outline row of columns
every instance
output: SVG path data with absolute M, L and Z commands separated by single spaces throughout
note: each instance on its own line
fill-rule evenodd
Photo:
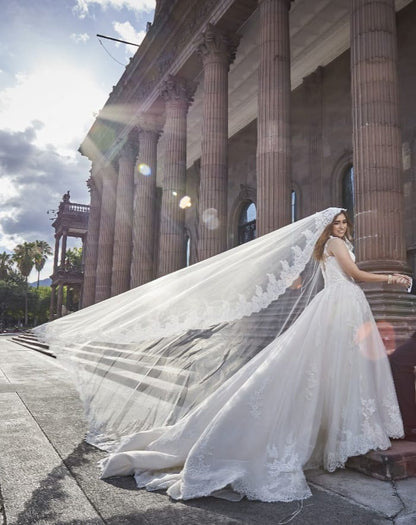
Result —
M 117 163 L 104 167 L 94 166 L 89 184 L 91 195 L 91 206 L 85 266 L 85 282 L 82 302 L 85 307 L 144 283 L 156 277 L 170 273 L 185 266 L 186 261 L 185 238 L 185 210 L 178 205 L 186 190 L 186 149 L 187 115 L 196 85 L 182 78 L 170 76 L 163 84 L 161 95 L 165 103 L 166 120 L 163 129 L 165 142 L 157 272 L 154 271 L 155 261 L 154 245 L 156 221 L 155 212 L 156 194 L 157 146 L 161 125 L 148 115 L 141 115 L 138 125 L 138 141 L 130 138 L 121 151 Z M 204 259 L 225 250 L 227 245 L 227 159 L 228 137 L 228 68 L 235 55 L 238 37 L 228 35 L 209 24 L 202 41 L 197 50 L 202 59 L 204 71 L 204 84 L 203 137 L 202 142 L 200 208 L 207 211 L 206 219 L 202 220 L 199 235 L 199 260 Z M 142 175 L 141 166 L 147 172 Z
M 60 233 L 55 234 L 54 264 L 54 274 L 57 274 L 59 267 L 64 267 L 66 258 L 68 231 L 65 229 Z M 64 290 L 64 286 L 61 282 L 59 285 L 51 287 L 51 292 L 50 311 L 49 316 L 50 320 L 54 319 L 56 314 L 59 318 L 62 314 Z
M 403 233 L 401 167 L 401 150 L 398 108 L 397 51 L 394 0 L 352 0 L 351 23 L 351 58 L 354 170 L 356 185 L 356 243 L 360 259 L 369 270 L 405 268 L 405 247 Z M 120 155 L 117 167 L 110 165 L 93 174 L 91 184 L 91 212 L 88 234 L 83 307 L 154 279 L 154 257 L 157 143 L 161 128 L 147 122 L 139 126 L 140 152 L 128 140 Z M 257 231 L 261 236 L 290 222 L 290 51 L 289 16 L 290 0 L 259 0 L 259 42 L 257 148 Z M 228 70 L 235 54 L 238 38 L 209 25 L 197 50 L 202 59 L 204 75 L 203 125 L 201 146 L 200 221 L 198 253 L 200 261 L 225 250 L 227 245 Z M 195 86 L 178 77 L 169 77 L 160 93 L 165 101 L 166 121 L 163 131 L 165 139 L 158 277 L 185 266 L 184 210 L 179 207 L 179 198 L 185 194 L 186 170 L 186 119 Z M 136 175 L 141 164 L 151 171 L 147 176 Z

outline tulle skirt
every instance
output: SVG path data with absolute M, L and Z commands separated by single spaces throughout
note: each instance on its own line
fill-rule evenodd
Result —
M 322 290 L 289 329 L 273 341 L 196 408 L 174 425 L 137 433 L 124 439 L 117 451 L 103 461 L 103 477 L 134 474 L 138 486 L 153 490 L 165 489 L 173 499 L 187 499 L 216 494 L 234 500 L 243 497 L 265 501 L 289 501 L 307 498 L 311 495 L 304 473 L 306 469 L 321 466 L 330 471 L 343 466 L 348 457 L 363 454 L 372 449 L 387 449 L 390 445 L 389 437 L 402 437 L 403 428 L 386 352 L 365 296 L 357 284 L 341 279 Z

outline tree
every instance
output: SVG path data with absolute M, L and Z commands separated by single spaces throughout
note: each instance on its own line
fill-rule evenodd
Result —
M 66 260 L 69 266 L 73 268 L 79 269 L 81 267 L 82 263 L 82 248 L 80 247 L 75 247 L 67 250 L 65 256 L 66 256 Z
M 24 322 L 26 327 L 28 320 L 28 278 L 33 268 L 35 260 L 36 248 L 36 244 L 33 242 L 24 242 L 24 243 L 17 245 L 14 249 L 13 259 L 18 267 L 19 271 L 25 280 L 25 309 Z
M 4 251 L 4 252 L 0 253 L 0 279 L 3 280 L 7 279 L 10 274 L 12 270 L 12 261 L 13 263 L 12 255 Z
M 41 270 L 42 270 L 49 255 L 52 255 L 52 250 L 49 244 L 45 241 L 36 240 L 34 243 L 35 244 L 34 263 L 37 273 L 38 273 L 37 278 L 37 289 L 39 288 L 40 274 Z

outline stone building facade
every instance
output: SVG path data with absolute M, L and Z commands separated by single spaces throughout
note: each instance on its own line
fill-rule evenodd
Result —
M 257 235 L 261 235 L 328 206 L 346 206 L 354 216 L 356 254 L 363 270 L 416 273 L 416 31 L 416 0 L 194 0 L 158 1 L 153 23 L 79 149 L 92 163 L 90 182 L 91 200 L 82 303 L 84 307 L 221 252 Z M 416 298 L 393 287 L 371 285 L 366 291 L 376 318 L 394 328 L 398 340 L 416 327 Z
M 50 320 L 61 317 L 62 315 L 79 309 L 81 300 L 83 283 L 83 266 L 82 261 L 77 265 L 67 259 L 67 242 L 69 237 L 81 239 L 84 247 L 89 221 L 89 206 L 84 204 L 74 203 L 70 201 L 69 190 L 63 197 L 60 203 L 57 211 L 57 215 L 52 225 L 55 230 L 55 242 L 53 271 L 51 278 Z

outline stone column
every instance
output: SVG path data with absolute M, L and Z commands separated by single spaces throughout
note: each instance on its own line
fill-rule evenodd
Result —
M 60 264 L 59 269 L 64 272 L 67 267 L 66 262 L 67 240 L 68 234 L 68 230 L 64 229 L 62 234 L 61 253 Z M 62 282 L 58 285 L 57 302 L 57 318 L 62 317 L 62 311 L 64 291 L 64 285 Z
M 55 317 L 56 301 L 56 285 L 51 285 L 51 289 L 50 306 L 49 317 L 49 321 L 53 321 Z
M 61 236 L 58 234 L 55 234 L 55 242 L 54 259 L 54 263 L 53 272 L 54 274 L 58 271 L 59 261 L 60 238 Z
M 260 55 L 258 73 L 258 82 L 257 157 L 257 236 L 263 235 L 287 224 L 291 221 L 290 206 L 291 201 L 290 170 L 290 97 L 291 92 L 290 77 L 290 59 L 289 16 L 290 0 L 259 0 L 259 35 Z
M 157 145 L 160 133 L 156 122 L 140 120 L 139 139 L 140 149 L 137 161 L 134 203 L 133 234 L 133 250 L 131 270 L 131 288 L 135 287 L 150 281 L 155 277 L 154 260 L 155 218 L 157 159 Z
M 62 236 L 61 253 L 60 262 L 59 266 L 63 269 L 65 268 L 66 256 L 67 242 L 68 230 L 64 229 L 63 232 Z
M 117 172 L 111 163 L 103 171 L 102 194 L 99 234 L 97 261 L 96 280 L 95 303 L 99 302 L 110 297 L 111 293 L 111 283 L 114 241 L 116 200 Z
M 117 295 L 130 289 L 130 273 L 132 253 L 132 233 L 133 211 L 134 180 L 135 164 L 137 153 L 137 137 L 130 137 L 123 147 L 119 157 L 119 168 L 116 198 L 115 229 L 112 271 L 111 296 Z
M 193 88 L 187 81 L 178 77 L 169 76 L 162 89 L 162 95 L 165 101 L 166 113 L 166 121 L 164 129 L 165 141 L 164 171 L 161 216 L 158 277 L 185 267 L 186 256 L 185 249 L 184 214 L 184 210 L 179 207 L 180 200 L 185 194 L 186 172 L 186 117 L 189 106 L 192 100 Z
M 394 272 L 408 272 L 403 227 L 403 208 L 401 150 L 398 91 L 396 25 L 395 0 L 352 0 L 351 23 L 351 70 L 352 92 L 353 151 L 356 208 L 355 217 L 355 243 L 359 266 L 367 271 Z M 395 347 L 414 328 L 416 321 L 416 302 L 398 286 L 381 285 L 364 286 L 375 317 L 381 323 L 389 337 L 385 345 Z
M 88 230 L 85 244 L 84 265 L 84 274 L 82 300 L 82 308 L 89 306 L 95 303 L 96 276 L 97 268 L 98 245 L 100 224 L 101 202 L 101 187 L 102 183 L 96 169 L 93 164 L 91 176 L 87 182 L 90 193 L 90 208 L 88 224 Z
M 57 286 L 57 300 L 56 317 L 58 318 L 62 317 L 63 294 L 64 290 L 63 291 L 64 286 L 62 283 Z
M 54 254 L 53 277 L 54 282 L 58 277 L 59 256 L 60 248 L 60 242 L 61 234 L 55 234 L 55 245 Z M 49 316 L 49 321 L 53 320 L 55 316 L 56 304 L 56 285 L 51 285 L 50 309 Z
M 229 66 L 235 56 L 236 45 L 238 41 L 237 37 L 227 35 L 209 23 L 202 41 L 197 50 L 202 58 L 204 75 L 204 99 L 202 123 L 201 166 L 199 202 L 199 224 L 198 259 L 202 260 L 219 253 L 227 249 L 227 203 L 228 169 L 228 76 Z
M 398 91 L 395 0 L 352 0 L 351 39 L 352 114 L 353 122 L 353 157 L 355 184 L 356 213 L 355 222 L 355 242 L 361 268 L 372 270 L 391 270 L 402 271 L 405 266 L 406 255 L 403 228 L 403 201 L 401 173 L 401 146 Z

